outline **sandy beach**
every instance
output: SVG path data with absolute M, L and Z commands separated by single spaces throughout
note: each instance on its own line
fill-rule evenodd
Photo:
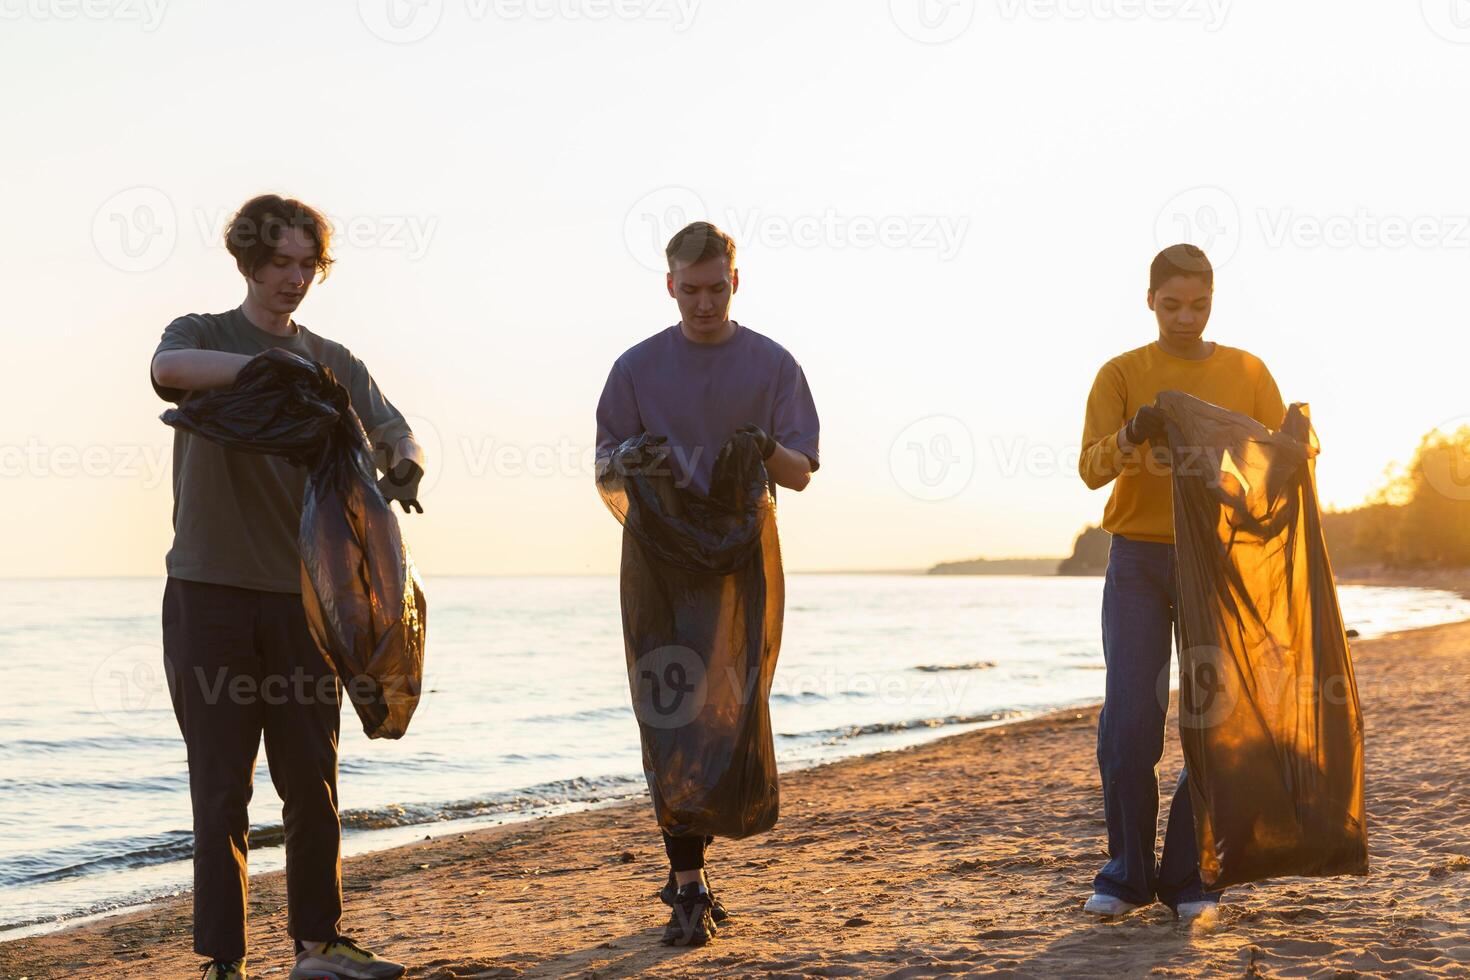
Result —
M 712 877 L 734 917 L 703 950 L 669 950 L 657 945 L 666 910 L 653 898 L 665 866 L 646 801 L 431 840 L 346 861 L 347 929 L 406 963 L 414 978 L 652 976 L 916 977 L 984 973 L 1032 976 L 1470 976 L 1470 703 L 1462 681 L 1470 667 L 1470 622 L 1392 635 L 1354 645 L 1366 720 L 1372 871 L 1368 878 L 1286 879 L 1232 890 L 1219 923 L 1209 929 L 1182 927 L 1159 905 L 1117 922 L 1093 922 L 1079 911 L 1105 849 L 1093 745 L 1096 709 L 1069 712 L 795 773 L 784 779 L 782 822 L 764 838 L 715 844 Z M 194 976 L 187 898 L 63 931 L 0 945 L 0 978 Z M 285 976 L 290 964 L 281 875 L 252 880 L 251 976 Z M 1168 781 L 1181 765 L 1177 737 L 1172 731 L 1161 774 Z

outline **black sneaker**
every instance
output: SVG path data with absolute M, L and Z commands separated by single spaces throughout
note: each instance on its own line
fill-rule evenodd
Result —
M 673 901 L 671 915 L 661 940 L 662 944 L 672 946 L 701 946 L 706 944 L 716 935 L 717 929 L 711 915 L 711 894 L 696 882 L 684 886 L 678 890 Z
M 201 968 L 202 980 L 246 980 L 247 976 L 244 958 L 231 961 L 215 960 L 204 963 Z
M 718 925 L 724 922 L 730 917 L 728 912 L 709 881 L 709 877 L 706 870 L 705 879 L 710 889 L 711 913 L 713 921 Z M 670 870 L 666 883 L 656 895 L 662 903 L 671 907 L 673 906 L 678 889 L 674 872 Z

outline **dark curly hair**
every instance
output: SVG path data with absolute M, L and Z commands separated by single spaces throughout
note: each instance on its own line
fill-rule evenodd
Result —
M 298 200 L 265 193 L 245 203 L 234 216 L 225 232 L 225 245 L 242 273 L 253 279 L 257 271 L 269 261 L 290 230 L 299 229 L 305 232 L 317 246 L 316 269 L 321 278 L 325 279 L 334 261 L 330 253 L 332 230 L 329 222 L 320 212 Z

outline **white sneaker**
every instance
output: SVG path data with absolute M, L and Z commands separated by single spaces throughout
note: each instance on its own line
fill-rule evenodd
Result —
M 1210 922 L 1219 916 L 1219 906 L 1217 902 L 1207 901 L 1195 901 L 1193 902 L 1182 902 L 1178 904 L 1176 912 L 1180 920 L 1184 922 L 1189 922 L 1197 920 L 1201 922 Z
M 288 980 L 394 980 L 404 974 L 405 966 L 382 959 L 347 937 L 339 937 L 318 950 L 300 952 Z
M 1101 893 L 1094 893 L 1084 905 L 1083 912 L 1104 917 L 1116 917 L 1124 915 L 1136 910 L 1139 906 L 1115 897 Z

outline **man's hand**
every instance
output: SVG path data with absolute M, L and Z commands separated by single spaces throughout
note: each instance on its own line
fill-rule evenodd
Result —
M 378 481 L 378 487 L 384 498 L 390 502 L 397 500 L 405 513 L 423 513 L 423 509 L 418 500 L 419 485 L 424 474 L 422 468 L 411 459 L 404 459 Z
M 760 427 L 753 423 L 748 423 L 737 428 L 736 432 L 751 435 L 755 440 L 763 460 L 769 460 L 778 448 L 778 443 Z
M 1166 434 L 1166 417 L 1162 412 L 1150 405 L 1146 405 L 1139 408 L 1136 414 L 1127 424 L 1123 432 L 1123 436 L 1129 445 L 1135 447 L 1140 446 L 1146 441 L 1155 441 Z

